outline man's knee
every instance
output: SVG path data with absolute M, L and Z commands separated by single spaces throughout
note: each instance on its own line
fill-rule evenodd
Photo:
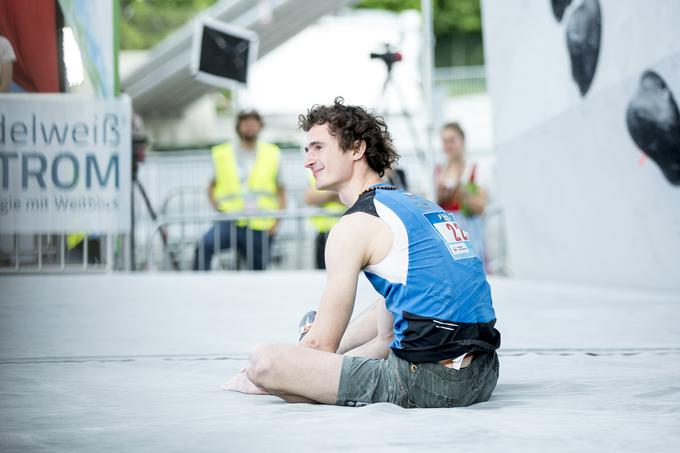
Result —
M 250 360 L 250 365 L 247 370 L 247 377 L 255 384 L 261 387 L 267 388 L 273 377 L 276 373 L 276 357 L 281 355 L 277 353 L 277 346 L 269 344 L 258 344 L 251 353 Z

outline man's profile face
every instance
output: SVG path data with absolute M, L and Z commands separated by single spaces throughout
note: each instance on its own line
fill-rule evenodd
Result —
M 258 136 L 261 129 L 261 123 L 257 119 L 253 118 L 244 118 L 239 122 L 238 127 L 238 134 L 241 139 L 249 141 L 256 140 Z
M 343 152 L 336 137 L 330 134 L 327 124 L 313 126 L 308 132 L 307 137 L 307 143 L 305 149 L 305 161 L 304 166 L 310 169 L 315 179 L 316 188 L 320 190 L 330 190 L 337 191 L 341 185 L 351 177 L 353 160 L 351 151 Z

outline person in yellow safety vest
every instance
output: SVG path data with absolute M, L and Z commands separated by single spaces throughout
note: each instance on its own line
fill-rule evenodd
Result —
M 85 261 L 90 264 L 102 263 L 101 247 L 102 248 L 101 236 L 96 234 L 87 235 L 81 232 L 74 232 L 66 235 L 66 242 L 65 240 L 66 251 L 65 262 L 74 264 L 77 263 L 82 263 Z M 84 257 L 85 251 L 85 242 L 87 242 L 87 258 Z
M 281 150 L 275 145 L 257 139 L 264 125 L 261 116 L 254 110 L 239 112 L 236 123 L 236 131 L 239 139 L 233 143 L 224 143 L 213 147 L 212 152 L 215 176 L 209 185 L 208 194 L 212 205 L 218 211 L 227 213 L 238 212 L 251 212 L 280 210 L 285 208 L 285 191 L 281 181 Z M 244 219 L 236 221 L 218 221 L 201 239 L 195 251 L 193 266 L 193 270 L 210 270 L 212 257 L 217 251 L 234 247 L 248 270 L 265 270 L 270 260 L 270 252 L 273 239 L 278 229 L 278 220 L 274 218 L 254 218 L 249 220 Z
M 322 207 L 328 211 L 330 215 L 326 216 L 316 216 L 311 218 L 311 222 L 318 233 L 315 239 L 315 264 L 317 269 L 325 269 L 325 247 L 328 236 L 331 229 L 337 222 L 340 216 L 346 211 L 347 207 L 341 203 L 336 192 L 326 191 L 320 191 L 315 188 L 315 181 L 311 173 L 309 176 L 309 184 L 305 190 L 304 199 L 306 204 L 312 206 Z

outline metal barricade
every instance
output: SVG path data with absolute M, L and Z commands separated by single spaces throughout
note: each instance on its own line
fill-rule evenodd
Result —
M 159 217 L 147 237 L 146 248 L 146 270 L 190 270 L 189 258 L 202 263 L 205 251 L 199 246 L 200 238 L 192 244 L 191 249 L 187 251 L 188 242 L 181 243 L 185 249 L 178 249 L 176 241 L 169 237 L 167 241 L 161 240 L 164 231 L 171 231 L 172 226 L 205 225 L 213 225 L 219 222 L 228 222 L 232 241 L 237 237 L 237 222 L 261 218 L 274 218 L 280 221 L 278 232 L 265 256 L 273 258 L 267 263 L 267 268 L 282 269 L 313 269 L 313 249 L 315 232 L 307 220 L 314 216 L 339 216 L 338 213 L 331 213 L 324 209 L 310 208 L 303 208 L 278 211 L 268 211 L 188 215 L 168 215 Z M 233 241 L 227 266 L 217 257 L 218 267 L 228 270 L 252 269 L 255 259 L 253 255 L 255 248 L 253 231 L 247 228 L 240 233 L 251 236 L 246 238 L 245 256 L 237 256 Z M 219 250 L 222 246 L 216 239 L 215 250 Z
M 211 219 L 218 215 L 210 204 L 207 191 L 208 185 L 214 174 L 212 157 L 209 149 L 196 149 L 194 150 L 150 153 L 139 171 L 139 178 L 147 192 L 150 203 L 161 218 L 178 215 L 190 218 L 210 219 L 202 221 L 189 221 L 163 226 L 161 230 L 166 237 L 163 247 L 172 251 L 180 263 L 185 263 L 188 259 L 185 254 L 200 238 L 212 224 Z M 303 157 L 298 148 L 282 148 L 281 175 L 286 194 L 286 205 L 289 210 L 304 207 L 303 193 L 308 181 L 303 165 Z M 147 263 L 146 246 L 148 235 L 154 224 L 144 202 L 136 189 L 135 194 L 135 263 L 134 268 L 139 270 L 151 267 Z M 232 252 L 222 252 L 220 256 L 222 267 L 234 268 L 236 259 Z M 281 248 L 278 240 L 277 251 Z
M 0 273 L 102 272 L 131 269 L 134 258 L 134 269 L 176 269 L 185 270 L 191 268 L 194 251 L 201 238 L 216 221 L 261 217 L 272 217 L 282 219 L 279 231 L 272 245 L 272 262 L 269 267 L 276 269 L 308 269 L 314 267 L 314 238 L 317 233 L 308 220 L 311 216 L 328 214 L 322 209 L 307 207 L 304 202 L 304 191 L 309 181 L 302 165 L 302 155 L 295 149 L 282 153 L 282 177 L 286 192 L 286 209 L 280 212 L 227 214 L 215 212 L 208 201 L 207 184 L 213 174 L 212 159 L 209 150 L 193 150 L 185 152 L 153 153 L 140 168 L 139 178 L 147 190 L 151 205 L 157 210 L 158 218 L 154 223 L 137 187 L 133 192 L 135 199 L 134 221 L 135 227 L 135 250 L 130 253 L 132 242 L 127 234 L 100 235 L 84 242 L 75 252 L 67 249 L 67 234 L 0 234 Z M 485 234 L 487 241 L 487 267 L 492 274 L 506 273 L 504 226 L 500 207 L 489 206 L 485 215 Z M 251 267 L 233 249 L 217 253 L 216 267 L 222 269 L 237 269 Z M 410 169 L 408 177 L 416 193 L 418 172 L 413 170 L 416 156 L 408 155 L 402 159 L 405 168 Z
M 276 269 L 310 269 L 314 267 L 314 247 L 316 231 L 310 226 L 309 218 L 319 215 L 334 215 L 322 209 L 301 208 L 282 211 L 250 213 L 199 213 L 162 214 L 151 227 L 145 241 L 140 244 L 142 252 L 137 254 L 140 259 L 137 269 L 191 270 L 195 254 L 202 236 L 215 222 L 232 221 L 232 228 L 236 228 L 235 220 L 259 218 L 278 218 L 281 222 L 279 232 L 268 254 L 271 258 L 267 268 Z M 0 274 L 15 273 L 41 273 L 106 272 L 130 269 L 129 235 L 104 235 L 86 238 L 75 250 L 67 250 L 67 233 L 61 234 L 38 234 L 34 235 L 18 234 L 0 236 Z M 484 216 L 484 228 L 487 256 L 487 271 L 493 275 L 503 275 L 507 273 L 503 215 L 500 206 L 490 206 Z M 252 245 L 241 258 L 234 247 L 216 252 L 216 267 L 220 269 L 233 270 L 253 268 Z
M 52 234 L 15 234 L 0 234 L 0 273 L 48 273 L 81 272 L 110 272 L 116 270 L 129 269 L 129 236 L 125 234 L 107 234 L 86 236 L 83 240 L 69 249 L 67 245 L 67 238 L 70 233 Z
M 313 252 L 315 231 L 310 225 L 309 219 L 314 216 L 338 216 L 339 214 L 316 208 L 305 208 L 282 211 L 191 215 L 169 215 L 161 217 L 154 225 L 146 243 L 146 256 L 147 270 L 188 270 L 192 268 L 187 264 L 193 257 L 192 253 L 199 253 L 199 263 L 206 252 L 199 247 L 200 237 L 193 241 L 176 241 L 171 238 L 164 244 L 159 244 L 158 239 L 164 229 L 169 232 L 173 226 L 186 228 L 192 224 L 211 225 L 217 222 L 230 222 L 232 238 L 236 236 L 236 221 L 241 220 L 249 220 L 257 218 L 275 218 L 281 220 L 281 226 L 271 251 L 272 262 L 268 263 L 268 268 L 273 269 L 301 270 L 314 268 Z M 487 254 L 487 271 L 493 275 L 506 275 L 506 253 L 502 209 L 498 206 L 491 206 L 484 215 L 484 231 Z M 226 270 L 253 269 L 253 259 L 252 255 L 254 247 L 249 247 L 246 252 L 245 262 L 240 262 L 236 252 L 236 247 L 232 246 L 226 254 L 222 251 L 216 253 L 216 268 Z

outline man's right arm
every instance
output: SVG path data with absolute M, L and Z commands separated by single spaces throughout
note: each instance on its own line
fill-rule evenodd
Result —
M 311 329 L 299 344 L 301 346 L 336 353 L 342 337 L 347 327 L 354 307 L 359 273 L 368 261 L 368 256 L 370 249 L 371 228 L 369 215 L 361 213 L 357 213 L 342 218 L 332 229 L 326 246 L 326 260 L 327 282 L 321 300 L 314 323 Z

